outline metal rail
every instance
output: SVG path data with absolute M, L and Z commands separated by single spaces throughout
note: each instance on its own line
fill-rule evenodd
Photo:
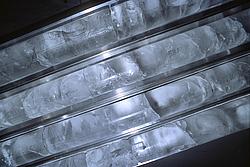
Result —
M 45 163 L 52 162 L 63 159 L 68 158 L 81 153 L 86 153 L 87 150 L 105 145 L 106 144 L 116 141 L 116 140 L 127 139 L 140 134 L 156 129 L 165 125 L 169 123 L 172 123 L 183 119 L 191 116 L 223 105 L 242 98 L 248 97 L 250 94 L 250 89 L 249 87 L 239 91 L 235 92 L 217 99 L 213 101 L 208 102 L 197 107 L 192 109 L 185 110 L 179 113 L 169 117 L 163 119 L 159 121 L 144 125 L 134 131 L 129 131 L 129 130 L 113 137 L 90 143 L 60 152 L 34 161 L 23 165 L 20 165 L 20 167 L 32 166 L 36 166 L 41 165 Z
M 12 82 L 8 83 L 4 85 L 0 86 L 0 99 L 10 96 L 22 91 L 33 87 L 50 81 L 83 68 L 90 65 L 106 60 L 119 55 L 130 50 L 132 50 L 142 46 L 156 41 L 191 29 L 211 22 L 236 13 L 241 11 L 250 7 L 250 3 L 245 0 L 240 0 L 238 1 L 230 1 L 224 4 L 219 5 L 209 8 L 206 10 L 177 20 L 166 24 L 162 26 L 125 39 L 121 40 L 117 42 L 101 48 L 94 51 L 74 58 L 68 61 L 45 69 Z M 116 1 L 110 1 L 109 3 L 100 5 L 99 10 Z M 96 11 L 91 8 L 91 12 Z M 88 14 L 88 11 L 84 11 L 84 12 Z M 73 18 L 77 18 L 77 14 Z M 83 16 L 79 14 L 78 15 Z
M 69 119 L 100 108 L 114 103 L 137 95 L 145 92 L 176 81 L 195 74 L 199 72 L 204 71 L 209 69 L 234 60 L 245 56 L 249 56 L 250 52 L 250 43 L 247 43 L 236 48 L 206 58 L 192 63 L 173 70 L 172 71 L 160 74 L 135 83 L 123 88 L 119 88 L 110 92 L 101 95 L 84 101 L 62 109 L 48 114 L 11 127 L 0 131 L 0 142 L 2 142 L 10 139 L 30 132 L 50 125 L 54 124 L 63 120 Z

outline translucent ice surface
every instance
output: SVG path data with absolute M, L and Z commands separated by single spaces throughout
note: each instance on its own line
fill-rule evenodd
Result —
M 239 21 L 233 19 L 228 17 L 210 24 L 209 26 L 211 26 L 215 31 L 216 32 L 219 39 L 222 44 L 223 51 L 237 46 L 243 43 L 247 38 L 247 34 L 242 25 Z
M 57 124 L 54 124 L 45 128 L 44 131 L 44 138 L 47 148 L 48 149 L 50 153 L 56 153 L 56 152 L 64 150 L 73 146 L 74 143 L 71 143 L 70 138 L 72 134 L 72 126 L 70 121 L 66 120 Z M 74 130 L 78 132 L 81 127 L 81 125 L 79 121 L 77 123 L 79 127 L 80 128 L 74 129 Z
M 172 20 L 174 20 L 199 11 L 204 8 L 217 4 L 223 1 L 210 1 L 200 0 L 196 1 L 192 0 L 180 0 L 176 1 L 172 0 L 156 0 L 152 1 L 148 0 L 130 0 L 119 3 L 111 4 L 109 8 L 105 8 L 83 16 L 76 18 L 71 21 L 30 38 L 23 42 L 17 43 L 1 50 L 0 57 L 0 85 L 17 80 L 35 73 L 40 72 L 52 66 L 60 64 L 78 56 L 81 56 L 97 49 L 103 50 L 105 46 L 117 41 L 122 38 L 130 37 L 139 33 L 142 33 L 154 27 L 162 25 Z M 248 26 L 247 22 L 239 19 L 237 20 L 228 18 L 211 24 L 211 26 L 219 37 L 220 43 L 223 43 L 221 49 L 224 50 L 237 46 L 245 41 L 248 36 L 243 28 L 247 28 Z M 204 35 L 204 41 L 208 40 L 206 36 L 210 35 L 213 36 L 210 32 L 200 33 Z M 203 47 L 205 50 L 207 45 L 202 42 Z M 213 45 L 216 46 L 216 41 Z
M 199 44 L 198 46 L 190 37 L 185 34 L 179 34 L 181 35 L 177 35 L 169 39 L 171 41 L 166 47 L 166 56 L 165 54 L 166 60 L 166 65 L 168 65 L 173 69 L 198 60 L 204 57 L 204 55 L 199 48 Z
M 197 75 L 198 76 L 192 76 L 187 78 L 159 88 L 153 90 L 146 93 L 146 96 L 150 103 L 152 107 L 153 108 L 161 115 L 170 115 L 179 111 L 180 111 L 199 105 L 213 96 L 212 88 L 208 81 Z
M 9 97 L 0 101 L 0 129 L 12 126 L 26 121 L 32 118 L 35 118 L 58 110 L 70 105 L 74 104 L 87 99 L 92 96 L 86 84 L 86 81 L 83 74 L 82 70 L 75 72 L 53 81 L 44 84 L 27 90 L 25 91 Z
M 202 26 L 203 27 L 196 28 L 185 33 L 186 34 L 190 36 L 195 43 L 200 47 L 201 51 L 207 55 L 207 56 L 221 52 L 232 48 L 238 46 L 243 43 L 247 40 L 247 34 L 243 27 L 243 26 L 240 22 L 229 17 L 214 22 L 208 25 Z
M 197 44 L 202 52 L 207 55 L 211 55 L 217 53 L 222 50 L 221 46 L 222 44 L 219 40 L 217 34 L 215 30 L 209 26 L 206 25 L 198 28 L 196 28 L 187 32 L 186 33 L 187 35 L 191 37 L 193 41 Z
M 93 50 L 118 40 L 117 36 L 112 23 L 111 14 L 109 9 L 104 9 L 102 10 L 83 17 L 59 27 L 53 29 L 33 37 L 25 41 L 6 48 L 0 51 L 0 84 L 3 84 L 7 82 L 22 78 L 26 76 L 39 71 L 48 67 L 67 61 L 67 60 L 77 56 L 80 56 Z
M 226 18 L 215 22 L 211 24 L 196 28 L 186 32 L 163 40 L 149 45 L 144 46 L 140 48 L 135 51 L 136 55 L 136 59 L 138 64 L 145 75 L 151 75 L 172 70 L 181 66 L 194 62 L 203 58 L 232 48 L 238 46 L 246 41 L 247 37 L 247 34 L 242 25 L 239 21 Z M 179 1 L 184 3 L 185 1 Z M 230 27 L 234 27 L 231 30 Z
M 113 135 L 118 134 L 124 131 L 144 124 L 155 120 L 159 118 L 157 114 L 151 109 L 144 96 L 140 95 L 114 104 L 103 109 L 98 110 L 94 112 L 87 113 L 81 116 L 50 126 L 45 129 L 44 133 L 46 136 L 46 141 L 49 151 L 55 153 L 63 150 L 94 141 L 109 137 Z
M 200 59 L 204 57 L 204 55 L 199 48 L 199 47 L 190 37 L 185 34 L 179 34 L 181 35 L 177 35 L 169 39 L 170 40 L 170 44 L 167 40 L 166 52 L 164 53 L 166 53 L 165 58 L 166 56 L 166 65 L 170 66 L 172 68 L 170 69 L 176 68 L 195 61 Z
M 250 127 L 250 104 L 248 103 L 247 103 L 240 105 L 236 110 L 236 116 L 239 123 L 245 127 Z M 249 98 L 248 100 L 250 100 Z
M 242 76 L 244 76 L 245 79 L 248 85 L 250 84 L 250 55 L 249 55 L 247 56 L 246 56 L 242 58 L 235 60 L 235 64 L 236 64 L 238 70 Z
M 148 29 L 149 28 L 155 27 L 161 25 L 167 21 L 165 21 L 164 12 L 164 3 L 160 0 L 153 0 L 155 1 L 149 0 L 140 0 L 141 4 L 142 3 L 141 7 L 143 11 L 145 16 L 145 21 Z
M 249 86 L 250 66 L 249 56 L 227 63 L 205 71 L 198 74 L 158 88 L 150 91 L 145 94 L 152 108 L 158 113 L 162 116 L 167 115 L 173 114 L 173 113 L 197 106 L 208 100 L 211 100 L 231 93 L 240 90 Z
M 83 71 L 77 71 L 62 78 L 55 80 L 34 88 L 29 91 L 27 92 L 29 92 L 25 98 L 23 104 L 26 114 L 30 118 L 34 118 L 63 108 L 67 106 L 81 101 L 91 96 L 91 95 L 86 85 L 86 81 L 83 75 Z
M 60 89 L 63 103 L 67 105 L 74 104 L 84 100 L 92 96 L 88 88 L 86 82 L 86 78 L 85 80 L 83 72 L 84 71 L 80 70 L 79 71 L 72 73 L 62 78 L 60 86 Z
M 87 113 L 81 116 L 73 118 L 69 120 L 66 120 L 48 127 L 44 129 L 44 134 L 48 148 L 48 150 L 52 153 L 54 153 L 74 147 L 94 141 L 105 137 L 109 137 L 112 131 L 110 128 L 109 130 L 108 121 L 103 113 L 102 115 L 103 110 L 102 112 L 100 109 L 98 113 L 94 112 Z
M 120 57 L 113 59 L 110 61 L 108 63 L 118 77 L 119 83 L 116 85 L 120 86 L 124 86 L 124 85 L 132 83 L 142 79 L 142 73 L 138 65 L 135 60 L 133 52 L 130 54 L 125 54 Z
M 238 46 L 243 43 L 247 40 L 247 33 L 243 27 L 242 23 L 235 19 L 228 17 L 214 22 L 208 25 L 203 26 L 198 28 L 196 28 L 185 33 L 188 35 L 194 40 L 194 42 L 198 44 L 201 49 L 202 52 L 206 53 L 207 56 L 223 51 L 230 49 L 234 47 Z
M 124 140 L 122 140 L 120 141 L 114 142 L 108 145 L 95 149 L 88 151 L 87 152 L 86 156 L 87 166 L 90 167 L 109 167 L 114 166 L 125 167 L 129 167 L 134 166 L 138 164 L 138 162 L 134 155 L 133 156 L 131 146 L 128 141 Z
M 244 87 L 245 87 L 250 84 L 246 82 L 248 81 L 247 80 L 245 76 L 248 76 L 250 70 L 246 71 L 242 71 L 242 68 L 240 68 L 240 64 L 239 64 L 236 62 L 231 62 L 219 66 L 210 70 L 204 72 L 204 74 L 206 78 L 210 83 L 212 85 L 213 89 L 217 91 L 217 95 L 221 93 L 224 94 L 233 92 L 239 90 Z M 243 62 L 248 64 L 248 67 L 245 67 L 250 69 L 249 62 Z
M 5 158 L 5 162 L 11 166 L 13 166 L 20 165 L 45 156 L 49 155 L 49 153 L 46 147 L 46 145 L 44 142 L 43 133 L 42 129 L 38 131 L 32 132 L 27 135 L 20 136 L 20 137 L 9 140 L 0 144 L 1 148 L 0 152 L 3 156 Z
M 24 42 L 18 43 L 15 45 L 11 47 L 6 48 L 2 50 L 0 50 L 0 85 L 12 80 L 14 80 L 19 77 L 23 77 L 23 75 L 31 73 L 29 72 L 30 68 L 34 69 L 34 70 L 42 68 L 40 67 L 42 66 L 38 66 L 36 60 L 34 50 L 32 44 L 33 43 L 29 40 Z
M 34 118 L 50 112 L 51 111 L 55 111 L 64 107 L 64 103 L 62 103 L 62 99 L 61 94 L 59 87 L 60 87 L 60 82 L 49 82 L 51 83 L 41 85 L 30 90 L 23 102 L 23 104 L 25 111 L 29 118 Z
M 82 18 L 58 28 L 42 34 L 38 36 L 34 39 L 35 50 L 36 52 L 37 58 L 41 65 L 48 67 L 62 62 L 75 56 L 83 54 L 92 50 L 100 47 L 117 40 L 116 34 L 113 28 L 112 20 L 111 19 L 110 12 L 107 8 L 106 10 L 102 10 L 98 12 L 94 13 Z
M 167 39 L 165 43 L 165 41 L 161 42 L 159 42 L 142 47 L 135 51 L 136 55 L 137 53 L 136 59 L 139 66 L 145 75 L 152 75 L 161 71 L 159 70 L 163 70 L 168 67 L 164 62 L 165 58 L 165 50 L 164 48 L 167 42 L 168 42 Z
M 120 4 L 112 6 L 111 9 L 111 13 L 113 22 L 116 29 L 120 38 L 122 38 L 137 34 L 137 33 L 145 31 L 146 29 L 145 19 L 141 8 L 140 5 L 139 1 L 134 0 L 130 0 Z
M 230 103 L 224 106 L 220 106 L 189 117 L 175 123 L 169 123 L 161 127 L 141 134 L 137 134 L 125 140 L 119 140 L 109 144 L 107 143 L 97 148 L 93 148 L 85 151 L 86 155 L 86 164 L 84 153 L 53 163 L 43 166 L 85 166 L 87 163 L 87 166 L 123 166 L 128 167 L 136 165 L 140 162 L 151 160 L 176 153 L 189 148 L 215 139 L 245 128 L 249 128 L 249 124 L 246 126 L 238 126 L 244 125 L 245 119 L 242 118 L 248 115 L 238 113 L 248 111 L 240 107 L 249 104 L 249 99 L 244 98 Z M 104 129 L 110 127 L 101 123 L 109 121 L 102 118 L 98 119 L 95 117 L 100 117 L 100 113 L 104 117 L 106 116 L 103 111 L 98 114 L 97 111 L 85 119 L 78 117 L 65 121 L 59 123 L 55 126 L 50 126 L 50 129 L 44 129 L 26 134 L 2 143 L 1 148 L 0 157 L 5 166 L 13 166 L 18 165 L 38 159 L 57 152 L 90 142 L 90 137 L 94 133 L 99 136 L 100 140 L 104 139 L 109 132 Z M 125 105 L 123 113 L 131 109 Z
M 136 50 L 136 55 L 137 61 L 143 72 L 147 75 L 158 74 L 158 73 L 168 71 L 203 58 L 204 56 L 199 47 L 190 37 L 185 34 L 181 34 L 170 38 L 154 43 L 150 45 L 147 45 Z
M 58 161 L 54 162 L 44 165 L 38 166 L 41 167 L 87 167 L 85 154 L 81 154 L 71 157 Z
M 232 120 L 223 110 L 219 109 L 214 109 L 207 112 L 203 112 L 196 115 L 190 117 L 181 122 L 183 123 L 181 124 L 185 124 L 187 130 L 191 135 L 194 139 L 194 140 L 200 144 L 203 143 L 222 137 L 228 134 L 233 131 L 234 125 Z
M 71 52 L 74 52 L 69 48 L 65 47 L 66 43 L 65 38 L 64 40 L 63 32 L 59 30 L 52 30 L 50 31 L 45 33 L 38 36 L 33 39 L 34 41 L 34 46 L 36 54 L 37 60 L 42 66 L 44 66 L 48 67 L 53 65 L 60 61 L 61 56 L 66 55 L 67 55 Z
M 23 101 L 26 96 L 26 93 L 24 92 L 10 97 L 2 100 L 0 100 L 0 129 L 4 129 L 4 128 L 12 126 L 16 124 L 24 121 L 28 119 L 27 115 L 25 114 L 25 110 L 23 105 Z
M 187 148 L 195 144 L 194 140 L 184 131 L 179 127 L 175 124 L 170 124 L 157 129 L 156 129 L 140 135 L 131 138 L 131 143 L 133 151 L 133 152 L 140 162 L 142 162 L 170 154 L 172 154 L 179 151 Z
M 68 158 L 58 161 L 54 162 L 44 165 L 38 166 L 41 167 L 87 167 L 85 154 L 81 154 Z
M 202 3 L 203 0 L 163 0 L 165 1 L 166 9 L 166 16 L 168 20 L 172 20 L 178 18 L 194 13 L 200 10 Z
M 79 117 L 77 117 L 57 123 L 41 129 L 17 137 L 4 142 L 1 144 L 0 157 L 4 157 L 5 164 L 11 164 L 12 166 L 19 165 L 56 153 L 81 145 L 98 140 L 102 139 L 105 137 L 110 137 L 112 131 L 110 128 L 109 130 L 108 121 L 102 111 L 98 111 L 100 112 L 98 115 L 93 112 L 87 113 Z
M 109 126 L 111 126 L 111 129 L 118 130 L 116 131 L 121 132 L 123 130 L 129 129 L 158 119 L 159 117 L 151 108 L 147 100 L 144 95 L 140 95 L 133 97 L 116 103 L 104 109 L 105 112 L 109 121 Z
M 46 165 L 42 165 L 42 167 L 63 166 L 86 166 L 90 167 L 95 166 L 108 166 L 106 167 L 115 166 L 129 167 L 137 165 L 137 164 L 165 156 L 168 156 L 195 146 L 224 136 L 249 127 L 250 126 L 249 121 L 245 118 L 249 112 L 247 105 L 249 104 L 249 96 L 224 104 L 224 105 L 195 114 L 174 123 L 168 123 L 158 128 L 129 137 L 125 139 L 119 140 L 86 150 L 82 153 Z M 43 157 L 49 154 L 59 152 L 52 149 L 53 145 L 57 145 L 61 144 L 61 148 L 73 147 L 74 142 L 65 142 L 73 139 L 74 138 L 83 144 L 87 139 L 81 137 L 87 134 L 88 129 L 94 129 L 99 133 L 100 131 L 95 129 L 106 126 L 99 124 L 106 121 L 102 120 L 95 121 L 96 118 L 92 117 L 88 117 L 87 119 L 78 119 L 74 118 L 64 124 L 71 125 L 67 127 L 60 123 L 61 129 L 55 129 L 49 133 L 45 132 L 41 136 L 41 131 L 35 133 L 33 132 L 20 138 L 4 142 L 1 146 L 2 150 L 1 151 L 0 157 L 5 166 L 15 166 L 16 158 L 20 161 L 27 160 L 27 162 L 35 159 Z M 94 121 L 93 126 L 89 126 L 84 129 L 82 124 L 88 120 L 90 121 L 84 125 L 89 124 Z M 106 132 L 99 134 L 103 140 Z M 125 110 L 131 110 L 125 106 Z M 23 143 L 26 141 L 30 141 L 27 143 Z M 244 124 L 246 120 L 248 123 Z M 34 146 L 35 141 L 37 145 Z M 96 111 L 95 115 L 98 115 Z
M 210 6 L 212 6 L 221 2 L 224 2 L 221 0 L 217 1 L 211 0 L 152 0 L 140 0 L 138 1 L 142 4 L 140 6 L 142 9 L 147 27 L 147 29 L 153 28 L 157 26 L 159 26 L 178 19 L 195 13 Z
M 89 86 L 90 91 L 94 94 L 100 94 L 111 90 L 114 88 L 114 84 L 118 81 L 115 80 L 118 80 L 117 76 L 114 71 L 110 66 L 110 65 L 104 62 L 104 63 L 95 64 L 95 65 L 87 67 L 88 68 L 83 69 L 86 80 Z
M 112 59 L 112 60 L 96 64 L 88 67 L 83 70 L 84 72 L 85 77 L 89 86 L 90 91 L 94 94 L 101 94 L 112 90 L 113 89 L 128 85 L 132 83 L 142 79 L 143 77 L 142 73 L 138 65 L 135 61 L 132 52 L 131 54 L 129 53 L 130 54 L 125 54 L 120 57 Z
M 236 124 L 239 129 L 245 128 L 249 128 L 250 126 L 250 98 L 248 95 L 248 97 L 237 100 L 232 102 L 225 105 L 223 109 L 235 120 Z

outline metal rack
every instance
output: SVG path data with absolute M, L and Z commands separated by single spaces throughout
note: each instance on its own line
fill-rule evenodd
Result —
M 34 87 L 70 73 L 80 69 L 91 64 L 94 64 L 116 56 L 127 51 L 131 50 L 149 43 L 154 42 L 163 38 L 169 37 L 181 32 L 189 30 L 198 26 L 196 23 L 200 26 L 219 19 L 233 14 L 248 8 L 250 4 L 244 0 L 238 1 L 230 1 L 224 4 L 214 6 L 208 9 L 189 16 L 184 17 L 166 24 L 160 27 L 155 28 L 134 36 L 122 39 L 114 43 L 86 54 L 79 56 L 65 62 L 45 69 L 12 82 L 8 83 L 4 85 L 0 86 L 0 99 L 5 98 L 9 96 L 17 93 L 26 89 Z M 45 32 L 56 27 L 91 13 L 96 12 L 114 3 L 114 1 L 109 1 L 109 2 L 102 4 L 79 13 L 70 17 L 57 22 L 44 28 L 40 29 L 36 31 L 1 45 L 0 48 L 1 49 L 34 36 L 43 32 Z M 106 53 L 107 53 L 108 51 L 109 55 L 101 56 Z
M 51 81 L 86 67 L 118 56 L 141 47 L 175 35 L 210 23 L 223 18 L 240 12 L 250 8 L 250 3 L 246 1 L 230 1 L 209 8 L 205 10 L 177 20 L 128 38 L 120 40 L 114 43 L 91 52 L 77 57 L 68 61 L 54 66 L 9 83 L 5 85 L 0 86 L 0 99 L 3 99 L 23 91 Z M 50 113 L 7 128 L 0 131 L 0 143 L 31 132 L 83 114 L 135 96 L 154 89 L 174 82 L 198 73 L 241 58 L 249 56 L 250 52 L 250 43 L 248 42 L 232 49 L 202 59 L 175 69 L 171 71 L 152 76 L 124 87 L 119 88 L 73 105 L 66 107 L 55 112 Z M 231 93 L 207 102 L 195 107 L 169 117 L 164 117 L 159 120 L 145 124 L 132 131 L 126 131 L 108 138 L 92 142 L 50 155 L 45 157 L 20 166 L 34 166 L 41 165 L 45 163 L 57 161 L 63 159 L 82 153 L 91 148 L 99 147 L 106 144 L 117 140 L 130 138 L 136 135 L 141 134 L 160 127 L 166 124 L 171 123 L 196 114 L 228 103 L 249 96 L 250 94 L 250 88 L 248 87 L 236 92 Z M 6 43 L 0 46 L 0 49 L 14 44 L 63 24 L 108 7 L 112 4 L 117 4 L 122 2 L 120 1 L 112 0 L 108 2 L 94 7 L 57 22 L 48 26 Z

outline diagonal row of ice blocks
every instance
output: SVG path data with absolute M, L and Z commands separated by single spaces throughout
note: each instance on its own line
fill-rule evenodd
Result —
M 69 165 L 73 167 L 83 166 L 90 167 L 107 167 L 114 166 L 129 167 L 137 165 L 141 163 L 177 153 L 200 144 L 205 143 L 246 128 L 250 128 L 250 98 L 248 97 L 239 99 L 226 104 L 197 114 L 173 123 L 169 123 L 161 127 L 130 138 L 126 140 L 121 140 L 96 148 L 84 152 L 72 157 L 45 165 L 41 165 L 41 167 L 64 166 Z
M 164 24 L 170 21 L 199 11 L 222 1 L 217 2 L 201 0 L 196 1 L 183 0 L 178 3 L 175 3 L 170 0 L 154 0 L 154 4 L 149 0 L 129 0 L 119 4 L 115 4 L 91 14 L 82 17 L 36 36 L 30 38 L 23 42 L 18 43 L 4 49 L 0 50 L 0 86 L 9 82 L 14 81 L 52 66 L 66 61 L 73 58 L 87 53 L 119 40 L 145 31 L 161 24 Z
M 170 71 L 170 70 L 201 59 L 206 57 L 229 49 L 239 45 L 246 41 L 248 36 L 241 23 L 233 19 L 229 18 L 226 18 L 212 23 L 189 31 L 175 36 L 155 43 L 150 45 L 145 46 L 141 48 L 136 51 L 137 55 L 137 61 L 141 69 L 145 75 L 154 75 L 163 71 Z
M 212 69 L 202 72 L 198 74 L 161 87 L 148 92 L 146 92 L 146 96 L 153 109 L 158 112 L 159 115 L 163 116 L 167 116 L 191 107 L 197 106 L 201 104 L 210 99 L 215 99 L 221 97 L 222 95 L 229 94 L 241 89 L 250 85 L 250 56 L 245 57 L 236 61 L 224 64 Z
M 133 166 L 131 165 L 126 165 L 129 160 L 131 164 L 136 165 L 140 162 L 144 162 L 149 160 L 153 160 L 160 157 L 173 154 L 194 146 L 200 144 L 216 139 L 237 131 L 241 129 L 250 128 L 250 119 L 248 116 L 246 121 L 242 121 L 241 119 L 238 119 L 239 115 L 249 116 L 250 112 L 249 108 L 249 97 L 247 98 L 241 99 L 220 107 L 209 110 L 190 117 L 177 122 L 172 124 L 167 124 L 167 125 L 140 135 L 135 136 L 131 138 L 126 141 L 120 141 L 120 148 L 119 150 L 123 149 L 123 152 L 130 153 L 130 161 L 128 158 L 124 158 L 124 160 L 117 166 Z M 86 159 L 88 167 L 100 166 L 113 166 L 117 162 L 116 158 L 123 157 L 122 151 L 120 155 L 113 154 L 114 147 L 118 143 L 113 143 L 106 146 L 92 150 L 86 152 Z M 105 156 L 109 156 L 113 160 L 108 160 Z M 122 143 L 130 143 L 129 147 Z M 98 161 L 95 161 L 95 157 L 99 157 Z M 105 150 L 104 147 L 109 147 L 109 150 Z M 101 158 L 98 155 L 106 155 Z M 241 110 L 241 108 L 245 108 L 245 110 Z
M 83 69 L 62 77 L 53 81 L 44 84 L 24 91 L 16 95 L 7 98 L 0 101 L 0 129 L 12 126 L 43 115 L 62 109 L 66 107 L 95 97 L 118 88 L 129 85 L 158 74 L 163 73 L 204 58 L 211 55 L 231 48 L 239 45 L 246 41 L 247 37 L 247 33 L 240 22 L 232 18 L 226 18 L 212 23 L 166 39 L 160 41 L 155 43 L 144 46 L 131 52 L 126 53 L 113 59 L 89 66 Z M 229 71 L 233 71 L 235 67 L 228 67 Z
M 120 134 L 124 131 L 144 124 L 159 119 L 159 116 L 151 109 L 149 104 L 144 95 L 141 95 L 116 103 L 110 106 L 105 107 L 68 120 L 63 121 L 35 131 L 25 135 L 0 143 L 1 149 L 0 157 L 5 157 L 5 163 L 11 166 L 17 166 L 61 151 L 81 145 L 83 145 L 103 139 L 110 138 L 114 135 Z
M 136 96 L 121 101 L 113 104 L 58 123 L 36 130 L 32 132 L 6 141 L 1 144 L 1 154 L 6 164 L 14 165 L 19 165 L 72 148 L 73 148 L 102 140 L 111 138 L 116 135 L 133 131 L 143 126 L 148 125 L 160 120 L 160 117 L 169 116 L 174 113 L 182 113 L 182 111 L 199 106 L 206 102 L 215 100 L 220 97 L 243 89 L 249 87 L 250 83 L 249 73 L 250 71 L 250 56 L 247 56 L 219 66 L 189 77 Z M 244 120 L 244 116 L 248 114 L 240 111 L 247 110 L 247 106 L 238 108 L 236 113 L 238 121 L 243 125 L 247 125 L 249 120 Z M 193 126 L 191 121 L 190 126 Z

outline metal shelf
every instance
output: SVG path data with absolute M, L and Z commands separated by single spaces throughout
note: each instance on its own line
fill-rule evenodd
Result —
M 212 7 L 206 10 L 177 20 L 162 26 L 123 40 L 81 56 L 66 62 L 28 76 L 16 81 L 0 86 L 0 99 L 3 99 L 28 89 L 48 82 L 76 71 L 90 65 L 119 56 L 124 53 L 134 50 L 141 47 L 189 30 L 237 13 L 246 9 L 250 8 L 250 3 L 245 0 L 233 1 Z M 0 143 L 31 132 L 54 124 L 92 111 L 135 96 L 182 79 L 243 57 L 250 56 L 250 42 L 246 43 L 234 48 L 205 58 L 178 68 L 171 71 L 159 74 L 131 84 L 125 87 L 119 88 L 103 94 L 48 114 L 5 129 L 0 131 Z M 239 91 L 215 98 L 204 103 L 196 107 L 191 108 L 167 117 L 163 117 L 159 120 L 155 121 L 136 127 L 136 130 L 126 130 L 119 134 L 101 139 L 54 154 L 45 157 L 20 166 L 35 166 L 63 159 L 82 153 L 91 148 L 95 148 L 120 139 L 126 139 L 149 131 L 161 127 L 166 124 L 171 123 L 228 103 L 249 96 L 250 94 L 250 86 Z M 41 29 L 9 42 L 0 46 L 0 48 L 7 46 L 53 28 L 57 26 L 91 13 L 105 8 L 114 3 L 120 3 L 123 1 L 112 0 L 108 2 L 89 9 L 67 18 Z
M 76 20 L 81 17 L 85 16 L 103 9 L 104 8 L 108 8 L 109 5 L 113 4 L 118 2 L 120 0 L 105 0 L 107 1 L 102 0 L 100 1 L 93 2 L 90 4 L 87 3 L 89 2 L 83 4 L 87 6 L 86 7 L 84 6 L 79 7 L 82 9 L 78 9 L 79 11 L 76 10 L 72 15 L 68 16 L 64 16 L 62 19 L 58 18 L 57 21 L 52 22 L 54 23 L 50 23 L 51 18 L 48 18 L 48 19 L 44 21 L 45 26 L 41 27 L 43 28 L 38 28 L 35 30 L 27 33 L 23 32 L 21 33 L 25 33 L 25 34 L 19 37 L 9 40 L 6 42 L 0 44 L 0 49 L 3 49 L 7 47 L 11 46 L 15 44 L 26 40 L 30 38 L 45 32 L 53 29 L 59 26 L 70 22 Z M 85 8 L 88 7 L 87 9 Z M 38 24 L 40 23 L 35 23 Z
M 67 151 L 63 151 L 34 161 L 23 165 L 20 165 L 20 167 L 31 166 L 36 166 L 41 165 L 45 163 L 52 162 L 59 160 L 60 160 L 71 157 L 80 153 L 84 153 L 89 149 L 99 147 L 112 142 L 117 141 L 115 140 L 127 139 L 140 134 L 156 129 L 165 125 L 191 116 L 208 110 L 213 108 L 218 107 L 236 100 L 247 97 L 250 95 L 250 87 L 249 87 L 240 91 L 233 93 L 230 94 L 204 104 L 192 109 L 185 110 L 180 113 L 163 119 L 159 121 L 144 125 L 135 130 L 131 131 L 124 132 L 111 138 L 103 139 L 103 140 L 76 147 L 77 148 L 68 149 Z M 154 161 L 158 159 L 158 158 L 154 160 L 152 161 Z M 160 157 L 160 158 L 164 158 L 165 156 L 164 157 Z M 144 162 L 147 163 L 149 162 Z
M 155 28 L 137 35 L 121 40 L 115 43 L 101 48 L 89 53 L 77 57 L 68 61 L 48 68 L 4 85 L 0 86 L 0 99 L 2 99 L 27 89 L 50 81 L 83 68 L 89 65 L 97 63 L 111 58 L 119 55 L 130 50 L 132 50 L 142 46 L 146 44 L 154 42 L 163 38 L 169 37 L 174 35 L 191 29 L 211 22 L 236 13 L 241 11 L 250 7 L 250 3 L 245 0 L 240 0 L 238 1 L 230 1 L 226 3 L 212 7 L 211 7 L 206 10 L 177 20 L 157 28 Z M 20 38 L 9 42 L 9 43 L 13 44 L 18 41 L 23 40 L 35 35 L 53 28 L 59 25 L 61 25 L 90 13 L 106 8 L 113 3 L 119 3 L 116 1 L 111 1 L 86 10 L 66 19 L 59 21 L 36 32 L 31 33 L 26 36 Z M 3 47 L 9 44 L 6 44 L 1 46 Z M 107 53 L 109 53 L 107 57 Z
M 249 42 L 240 46 L 224 52 L 211 56 L 173 70 L 169 72 L 163 73 L 141 81 L 137 82 L 126 87 L 116 89 L 112 91 L 79 103 L 62 109 L 51 113 L 28 121 L 8 128 L 0 131 L 0 143 L 7 140 L 50 125 L 54 124 L 63 120 L 69 119 L 97 109 L 114 103 L 137 95 L 151 90 L 159 87 L 179 80 L 195 74 L 212 68 L 231 61 L 250 55 L 250 42 Z

